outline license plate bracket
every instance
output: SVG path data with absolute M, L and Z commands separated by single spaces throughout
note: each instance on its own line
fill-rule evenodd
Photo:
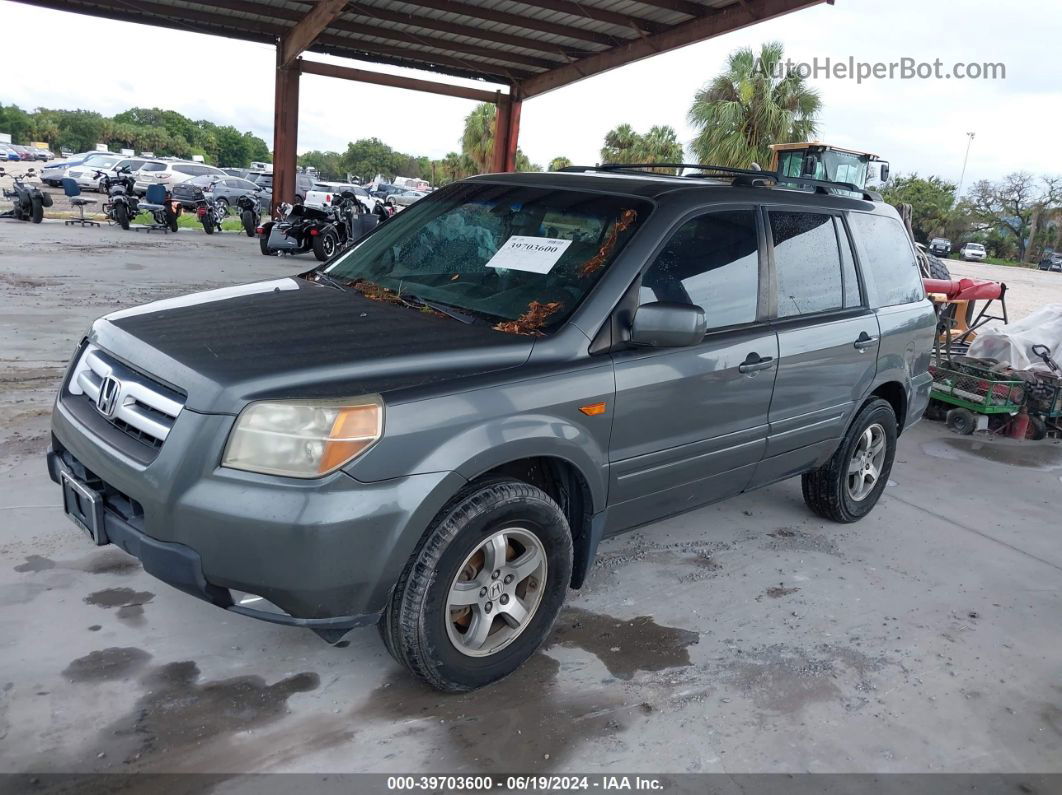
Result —
M 63 507 L 67 516 L 99 546 L 105 545 L 109 543 L 106 533 L 103 516 L 103 497 L 101 493 L 89 487 L 64 468 L 60 472 L 60 480 L 63 491 Z

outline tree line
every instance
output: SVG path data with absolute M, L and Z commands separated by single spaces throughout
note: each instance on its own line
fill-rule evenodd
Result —
M 88 110 L 60 110 L 41 108 L 27 112 L 16 105 L 0 105 L 0 131 L 11 134 L 13 142 L 27 144 L 32 141 L 46 142 L 54 151 L 67 150 L 77 152 L 94 150 L 100 142 L 113 150 L 124 148 L 151 152 L 156 156 L 190 157 L 200 155 L 209 163 L 226 167 L 246 167 L 253 161 L 270 161 L 270 150 L 265 141 L 249 132 L 242 132 L 231 126 L 217 125 L 207 120 L 193 120 L 175 111 L 156 108 L 135 107 L 110 117 Z

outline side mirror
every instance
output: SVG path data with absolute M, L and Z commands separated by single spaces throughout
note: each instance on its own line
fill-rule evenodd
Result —
M 690 346 L 701 342 L 706 332 L 706 319 L 702 307 L 687 304 L 667 302 L 654 302 L 639 306 L 633 319 L 630 335 L 630 343 L 639 346 L 664 348 Z
M 881 162 L 879 175 L 879 181 L 883 183 L 887 182 L 889 177 L 890 171 L 890 167 L 888 162 Z

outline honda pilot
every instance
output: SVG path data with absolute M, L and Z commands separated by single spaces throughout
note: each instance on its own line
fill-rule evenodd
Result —
M 302 275 L 213 290 L 114 312 L 96 321 L 77 347 L 54 408 L 48 467 L 70 519 L 97 545 L 113 544 L 140 560 L 146 572 L 221 609 L 275 623 L 308 628 L 334 643 L 355 627 L 375 625 L 392 657 L 426 682 L 447 692 L 476 688 L 507 675 L 535 652 L 550 631 L 569 589 L 583 585 L 602 538 L 798 475 L 809 510 L 837 522 L 857 522 L 875 507 L 891 474 L 898 436 L 921 417 L 928 401 L 935 316 L 922 287 L 914 246 L 896 212 L 873 194 L 839 195 L 821 183 L 806 188 L 780 187 L 760 172 L 671 176 L 628 169 L 483 175 L 437 190 L 379 226 L 338 257 Z

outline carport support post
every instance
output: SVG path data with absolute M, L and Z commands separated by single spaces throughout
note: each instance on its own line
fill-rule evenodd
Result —
M 277 63 L 275 81 L 272 210 L 274 214 L 280 202 L 293 202 L 296 191 L 297 143 L 299 104 L 299 82 L 300 70 L 298 61 L 288 66 L 282 66 L 283 40 L 277 43 Z
M 514 86 L 511 94 L 498 94 L 496 100 L 497 109 L 496 113 L 494 145 L 492 164 L 492 172 L 511 172 L 516 170 L 516 158 L 522 101 Z

